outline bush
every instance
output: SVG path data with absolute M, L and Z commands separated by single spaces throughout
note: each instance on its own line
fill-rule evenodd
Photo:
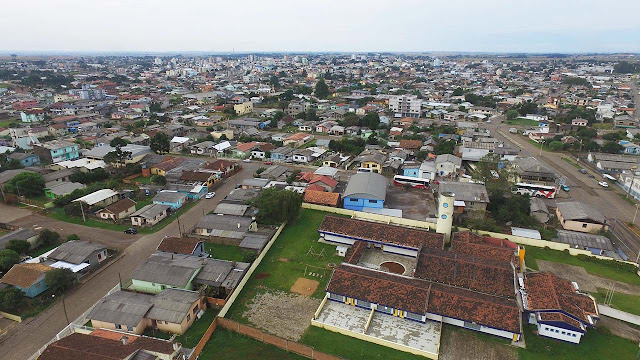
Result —
M 45 276 L 45 280 L 49 290 L 56 294 L 61 294 L 72 286 L 76 278 L 74 274 L 71 270 L 67 269 L 53 269 L 55 270 L 48 271 Z
M 85 212 L 89 210 L 89 206 L 85 203 L 81 204 L 82 203 L 76 201 L 64 206 L 64 210 L 65 214 L 69 216 L 82 217 L 83 212 Z
M 155 175 L 151 177 L 151 182 L 157 185 L 165 185 L 166 183 L 167 182 L 165 177 L 161 175 Z
M 639 270 L 637 265 L 621 262 L 615 260 L 611 260 L 601 259 L 586 255 L 580 254 L 576 257 L 581 260 L 595 263 L 609 267 L 612 267 L 626 272 L 630 272 L 634 274 Z
M 78 240 L 80 239 L 78 235 L 76 234 L 71 234 L 67 236 L 66 241 Z
M 244 251 L 243 254 L 243 262 L 251 264 L 257 258 L 257 254 L 255 252 L 251 251 Z
M 8 287 L 0 290 L 0 308 L 4 311 L 10 312 L 14 311 L 18 309 L 23 305 L 25 300 L 24 295 L 19 289 L 12 287 Z
M 0 270 L 5 271 L 5 272 L 11 269 L 12 266 L 16 264 L 20 261 L 20 256 L 16 251 L 9 249 L 0 250 Z
M 49 230 L 50 229 L 43 229 L 38 236 L 37 240 L 38 244 L 42 246 L 52 245 L 56 243 L 60 240 L 60 236 L 57 232 Z
M 9 240 L 5 248 L 8 249 L 12 250 L 19 254 L 26 254 L 29 250 L 31 248 L 31 244 L 28 241 L 24 240 L 20 240 L 12 239 L 14 240 Z

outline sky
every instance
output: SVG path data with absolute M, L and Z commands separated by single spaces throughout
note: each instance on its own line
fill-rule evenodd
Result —
M 196 0 L 1 0 L 0 5 L 0 51 L 23 52 L 173 52 L 201 51 L 214 53 L 246 52 L 424 52 L 438 51 L 455 52 L 528 52 L 533 53 L 640 52 L 640 0 L 545 0 L 526 1 L 510 0 L 322 0 L 244 0 L 240 1 Z

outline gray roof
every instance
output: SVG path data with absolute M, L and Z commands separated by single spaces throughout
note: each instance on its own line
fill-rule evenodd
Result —
M 150 319 L 170 322 L 171 323 L 181 323 L 188 314 L 193 303 L 197 301 L 200 297 L 198 292 L 180 289 L 166 289 L 151 298 L 151 302 L 153 305 L 147 313 L 145 317 Z
M 238 283 L 249 266 L 249 263 L 233 262 L 223 260 L 207 258 L 205 261 L 205 265 L 195 278 L 195 282 L 212 286 L 223 287 L 229 289 L 233 289 Z
M 75 172 L 74 171 L 73 169 L 61 169 L 63 170 L 54 171 L 50 173 L 43 175 L 43 179 L 45 183 L 57 180 L 71 175 Z
M 133 272 L 132 278 L 138 280 L 168 285 L 183 288 L 187 286 L 190 280 L 201 268 L 203 266 L 201 258 L 192 256 L 171 254 L 160 252 L 155 252 L 146 260 L 138 265 Z
M 519 158 L 513 161 L 516 165 L 516 170 L 520 175 L 537 176 L 543 176 L 554 177 L 555 173 L 547 167 L 534 157 L 529 157 L 525 158 Z
M 12 170 L 6 170 L 0 173 L 0 185 L 1 185 L 9 181 L 19 174 L 25 172 L 34 172 L 29 170 L 21 169 L 14 169 Z
M 382 200 L 384 201 L 386 197 L 387 180 L 384 176 L 374 173 L 357 173 L 352 175 L 344 192 L 344 197 L 365 198 L 369 199 Z
M 219 203 L 213 212 L 216 214 L 232 215 L 239 216 L 243 216 L 247 210 L 251 206 L 247 205 L 237 204 L 223 203 Z
M 261 178 L 265 178 L 274 179 L 278 178 L 289 171 L 290 170 L 288 167 L 280 165 L 272 165 L 265 170 L 259 175 Z
M 85 152 L 84 155 L 87 157 L 102 158 L 108 153 L 116 150 L 116 148 L 109 145 L 105 145 L 101 146 L 97 146 Z M 149 146 L 132 144 L 128 144 L 120 148 L 122 151 L 126 151 L 131 152 L 131 157 L 135 157 L 152 152 L 151 148 Z
M 461 166 L 462 159 L 458 157 L 451 154 L 442 154 L 437 156 L 435 160 L 436 164 L 445 162 L 449 162 L 453 163 L 457 166 Z
M 168 205 L 154 204 L 150 204 L 143 207 L 129 216 L 134 217 L 141 217 L 151 219 L 159 215 L 164 212 L 165 212 L 171 207 Z
M 470 183 L 454 182 L 440 182 L 439 187 L 439 193 L 447 192 L 451 192 L 455 194 L 455 200 L 463 201 L 478 202 L 489 203 L 489 197 L 487 193 L 486 188 L 483 184 Z
M 262 250 L 269 240 L 269 237 L 265 236 L 258 236 L 246 235 L 242 241 L 239 245 L 240 248 L 256 250 Z
M 187 195 L 182 193 L 171 191 L 162 191 L 160 192 L 154 196 L 153 201 L 156 202 L 161 202 L 176 203 L 180 200 L 186 199 Z
M 250 200 L 258 196 L 261 190 L 255 189 L 233 189 L 224 199 L 225 202 L 236 202 L 245 203 Z
M 256 178 L 253 178 L 249 179 L 245 179 L 238 185 L 243 186 L 261 188 L 262 188 L 268 184 L 270 180 L 266 179 Z
M 60 182 L 58 183 L 54 182 L 49 184 L 48 188 L 51 192 L 57 196 L 63 196 L 72 192 L 77 189 L 84 189 L 86 186 L 80 183 L 74 182 L 68 182 Z
M 96 251 L 104 250 L 106 247 L 102 245 L 80 240 L 72 240 L 64 243 L 57 247 L 52 253 L 47 256 L 47 258 L 74 264 L 79 264 L 85 262 L 90 255 Z
M 87 317 L 88 319 L 102 321 L 115 324 L 124 325 L 132 327 L 136 326 L 145 316 L 152 305 L 151 302 L 152 295 L 129 292 L 122 291 L 118 291 L 101 299 L 100 299 L 96 305 Z
M 196 226 L 197 229 L 206 229 L 210 231 L 212 236 L 235 238 L 242 239 L 244 236 L 253 220 L 251 218 L 231 215 L 206 215 L 200 219 Z
M 583 221 L 594 222 L 602 224 L 606 222 L 605 218 L 600 212 L 589 205 L 579 202 L 564 202 L 560 203 L 557 203 L 557 207 L 560 212 L 565 220 L 570 220 Z
M 530 199 L 530 211 L 531 213 L 540 211 L 545 213 L 548 214 L 550 213 L 546 205 L 543 200 L 537 197 L 534 197 Z
M 577 246 L 582 249 L 587 248 L 592 248 L 613 251 L 615 251 L 610 239 L 604 236 L 586 233 L 562 230 L 557 230 L 557 237 L 556 241 L 567 244 L 572 245 L 573 247 Z

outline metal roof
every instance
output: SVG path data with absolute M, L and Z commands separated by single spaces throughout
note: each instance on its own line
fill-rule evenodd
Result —
M 243 216 L 247 210 L 251 206 L 247 205 L 225 203 L 221 203 L 216 206 L 214 213 L 217 214 L 232 215 L 239 216 Z
M 187 255 L 172 254 L 156 252 L 143 262 L 138 265 L 133 272 L 132 279 L 168 285 L 183 288 L 187 286 L 193 275 L 201 269 L 203 265 L 203 258 L 195 257 Z
M 195 302 L 201 297 L 197 292 L 180 289 L 165 289 L 165 290 L 154 296 L 150 300 L 153 305 L 147 313 L 145 317 L 150 319 L 170 322 L 178 324 L 182 322 L 189 312 L 192 305 Z
M 86 241 L 78 240 L 74 240 L 63 243 L 47 256 L 47 258 L 70 263 L 77 264 L 83 263 L 94 252 L 103 250 L 107 247 Z
M 612 251 L 615 251 L 610 239 L 604 236 L 586 233 L 562 230 L 557 230 L 557 237 L 556 241 L 567 244 L 572 245 L 573 247 L 577 246 L 582 249 L 587 248 L 593 248 Z
M 387 179 L 383 176 L 375 173 L 357 173 L 352 175 L 344 192 L 344 197 L 362 198 L 378 200 L 385 200 L 386 198 Z
M 204 215 L 200 220 L 196 226 L 196 228 L 212 230 L 228 231 L 241 232 L 246 232 L 252 222 L 251 218 L 239 216 L 229 215 Z
M 97 203 L 105 200 L 113 196 L 115 196 L 118 194 L 114 190 L 108 189 L 102 189 L 89 194 L 84 196 L 73 201 L 83 202 L 89 205 L 93 205 Z
M 118 291 L 101 299 L 100 299 L 93 309 L 87 317 L 88 319 L 106 322 L 121 325 L 125 325 L 131 327 L 137 326 L 152 306 L 151 301 L 152 295 L 129 292 L 122 291 Z
M 442 181 L 439 185 L 439 192 L 442 193 L 447 192 L 451 192 L 455 194 L 455 200 L 467 201 L 472 202 L 480 202 L 489 203 L 489 197 L 486 190 L 485 186 L 481 184 L 472 183 L 452 182 L 446 182 Z
M 579 202 L 562 202 L 556 204 L 558 209 L 565 220 L 590 220 L 599 223 L 604 224 L 606 221 L 605 217 L 597 210 L 589 205 Z
M 245 236 L 241 243 L 239 245 L 240 248 L 259 250 L 263 249 L 266 244 L 269 240 L 269 238 L 265 236 L 255 236 L 247 235 L 249 236 Z

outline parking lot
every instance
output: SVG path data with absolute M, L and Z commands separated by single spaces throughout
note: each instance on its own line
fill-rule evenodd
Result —
M 436 211 L 437 211 L 433 194 L 431 190 L 423 189 L 416 189 L 412 188 L 408 189 L 400 186 L 396 186 L 390 183 L 387 189 L 387 198 L 385 203 L 385 207 L 396 209 L 401 209 L 403 213 L 402 217 L 405 218 L 424 221 L 427 217 L 435 217 Z

